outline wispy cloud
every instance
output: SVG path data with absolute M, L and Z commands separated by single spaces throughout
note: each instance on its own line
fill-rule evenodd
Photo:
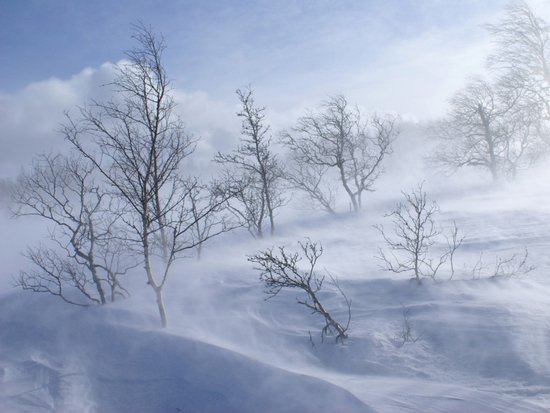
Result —
M 86 68 L 79 73 L 66 80 L 54 78 L 39 82 L 32 83 L 18 92 L 10 94 L 0 94 L 0 128 L 2 132 L 0 139 L 2 150 L 0 154 L 0 175 L 13 175 L 36 154 L 42 152 L 56 152 L 66 146 L 61 135 L 55 131 L 64 119 L 64 112 L 70 110 L 75 111 L 77 105 L 83 105 L 88 98 L 106 98 L 107 89 L 100 87 L 112 79 L 114 66 L 110 64 L 105 64 L 97 69 Z
M 345 93 L 351 101 L 371 111 L 400 113 L 409 119 L 429 119 L 445 113 L 447 99 L 469 76 L 483 72 L 485 58 L 492 44 L 482 24 L 496 21 L 508 0 L 458 0 L 320 1 L 313 2 L 297 1 L 166 1 L 155 5 L 146 1 L 109 3 L 101 1 L 90 5 L 65 7 L 62 1 L 45 2 L 35 2 L 24 7 L 15 2 L 3 3 L 0 12 L 0 34 L 7 52 L 2 54 L 0 68 L 0 123 L 3 150 L 0 154 L 0 172 L 17 169 L 36 151 L 55 150 L 62 146 L 62 138 L 54 132 L 66 111 L 84 103 L 91 93 L 107 94 L 109 89 L 98 87 L 112 77 L 112 65 L 104 61 L 117 62 L 132 44 L 130 37 L 130 23 L 142 20 L 164 34 L 167 42 L 166 65 L 174 86 L 182 117 L 192 132 L 205 138 L 199 148 L 205 160 L 210 152 L 231 148 L 239 128 L 234 90 L 251 83 L 256 91 L 257 103 L 267 107 L 267 114 L 275 132 L 292 124 L 305 108 L 315 107 L 330 94 Z M 546 0 L 529 0 L 537 13 L 550 21 L 550 3 Z

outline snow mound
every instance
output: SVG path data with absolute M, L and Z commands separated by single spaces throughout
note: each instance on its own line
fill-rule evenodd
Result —
M 427 279 L 419 284 L 405 275 L 382 272 L 375 257 L 381 244 L 380 235 L 372 228 L 395 203 L 396 197 L 381 198 L 365 215 L 313 218 L 283 223 L 276 239 L 250 240 L 243 234 L 227 234 L 208 245 L 201 261 L 183 259 L 175 268 L 165 295 L 170 328 L 160 331 L 152 293 L 139 271 L 128 277 L 131 298 L 104 307 L 83 309 L 66 305 L 52 297 L 23 292 L 0 296 L 0 412 L 33 412 L 261 412 L 517 413 L 542 413 L 550 410 L 550 263 L 550 187 L 487 189 L 440 196 L 441 224 L 447 227 L 455 221 L 466 238 L 456 257 L 456 274 L 440 273 L 436 282 Z M 295 302 L 301 292 L 285 290 L 266 303 L 263 287 L 246 256 L 275 245 L 294 247 L 304 236 L 322 242 L 325 251 L 317 267 L 334 273 L 353 305 L 348 340 L 341 344 L 319 339 L 323 320 Z M 526 250 L 533 271 L 509 276 L 493 276 L 497 260 L 521 257 Z M 336 290 L 328 286 L 319 296 L 336 320 L 346 320 L 347 308 Z M 3 269 L 6 276 L 20 265 L 12 257 Z M 10 256 L 16 243 L 12 238 L 9 246 L 0 250 Z
M 129 314 L 115 314 L 118 310 L 61 308 L 48 297 L 21 298 L 16 295 L 3 299 L 0 305 L 0 350 L 0 410 L 10 412 L 182 412 L 333 412 L 342 409 L 348 412 L 372 412 L 367 406 L 347 391 L 319 379 L 291 373 L 259 362 L 222 348 L 153 329 L 145 330 L 128 326 L 143 321 Z M 126 326 L 109 320 L 124 319 Z

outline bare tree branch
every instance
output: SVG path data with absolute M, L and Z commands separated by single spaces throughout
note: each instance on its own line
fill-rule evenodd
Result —
M 503 87 L 502 83 L 496 85 L 480 79 L 474 79 L 451 99 L 451 109 L 446 119 L 440 122 L 432 132 L 442 141 L 432 156 L 432 160 L 439 165 L 452 170 L 467 166 L 482 168 L 490 172 L 494 182 L 503 177 L 513 178 L 519 170 L 528 168 L 549 150 L 539 110 L 532 105 L 528 105 L 521 95 L 521 90 Z
M 312 200 L 330 212 L 334 212 L 332 190 L 320 186 L 328 169 L 333 169 L 337 171 L 339 182 L 349 198 L 354 211 L 360 211 L 362 204 L 362 196 L 365 191 L 371 191 L 376 180 L 383 171 L 382 162 L 385 156 L 391 152 L 391 144 L 398 133 L 395 126 L 395 119 L 376 116 L 364 121 L 358 108 L 350 108 L 346 98 L 338 94 L 325 102 L 318 113 L 310 112 L 299 119 L 296 126 L 289 132 L 284 132 L 281 137 L 282 142 L 287 146 L 296 165 L 290 174 L 289 181 L 292 186 L 306 192 Z
M 442 233 L 435 223 L 435 217 L 439 212 L 439 205 L 434 201 L 430 202 L 423 188 L 423 183 L 410 193 L 401 192 L 406 200 L 398 203 L 393 211 L 385 216 L 392 219 L 393 227 L 392 234 L 388 234 L 384 227 L 379 225 L 374 227 L 381 233 L 389 253 L 380 248 L 377 258 L 381 260 L 383 269 L 396 273 L 412 273 L 418 282 L 425 277 L 435 279 L 442 266 L 450 259 L 451 265 L 451 279 L 454 273 L 454 254 L 462 243 L 464 238 L 458 236 L 458 230 L 454 222 L 450 240 L 446 235 L 448 248 L 443 254 L 436 258 L 430 256 L 431 248 Z
M 225 184 L 225 191 L 234 195 L 229 198 L 229 208 L 243 225 L 247 227 L 253 236 L 261 238 L 264 233 L 264 219 L 269 219 L 270 235 L 273 236 L 275 229 L 275 211 L 284 204 L 280 182 L 283 175 L 279 160 L 271 148 L 271 138 L 269 134 L 270 129 L 265 123 L 265 108 L 256 106 L 253 95 L 253 91 L 250 86 L 244 90 L 238 89 L 236 92 L 241 104 L 241 110 L 237 114 L 242 120 L 240 144 L 236 150 L 229 154 L 218 153 L 214 160 L 224 167 L 223 180 Z
M 260 279 L 265 285 L 269 299 L 274 297 L 284 288 L 296 288 L 302 290 L 307 296 L 303 299 L 298 299 L 298 303 L 309 309 L 315 314 L 319 314 L 324 318 L 325 324 L 322 330 L 322 337 L 335 333 L 337 342 L 348 337 L 347 332 L 351 318 L 351 302 L 342 290 L 337 280 L 329 274 L 333 284 L 344 299 L 348 312 L 346 327 L 336 321 L 325 308 L 319 298 L 319 293 L 323 288 L 324 276 L 318 276 L 315 269 L 318 260 L 323 252 L 322 245 L 308 240 L 304 243 L 299 243 L 301 252 L 290 253 L 286 251 L 284 247 L 280 247 L 276 250 L 270 249 L 249 257 L 248 260 L 256 265 L 255 269 L 260 270 Z M 299 268 L 300 262 L 305 259 L 307 266 L 303 270 Z
M 116 295 L 126 295 L 126 290 L 122 287 L 119 278 L 134 264 L 129 264 L 128 255 L 122 252 L 121 243 L 114 235 L 118 215 L 113 212 L 110 197 L 95 183 L 92 165 L 84 160 L 61 156 L 42 155 L 35 160 L 29 172 L 20 175 L 13 192 L 14 210 L 15 216 L 37 216 L 51 223 L 50 237 L 56 248 L 28 249 L 26 256 L 38 269 L 31 272 L 22 272 L 17 283 L 24 288 L 40 292 L 47 291 L 66 300 L 65 288 L 76 289 L 90 302 L 104 304 L 109 300 L 114 302 Z M 112 258 L 113 249 L 119 249 L 116 262 Z M 51 288 L 52 283 L 56 285 L 55 289 Z

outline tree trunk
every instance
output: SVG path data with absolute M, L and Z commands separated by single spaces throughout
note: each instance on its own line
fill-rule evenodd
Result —
M 90 238 L 90 246 L 88 254 L 83 254 L 77 244 L 73 241 L 73 245 L 78 256 L 82 257 L 87 261 L 87 265 L 91 273 L 93 282 L 96 287 L 102 305 L 106 304 L 106 297 L 101 280 L 98 275 L 97 271 L 97 267 L 95 261 L 95 232 L 93 222 L 89 212 L 87 212 L 87 223 L 89 228 Z
M 477 111 L 480 117 L 483 126 L 484 138 L 487 144 L 488 150 L 489 160 L 489 164 L 488 166 L 492 176 L 493 182 L 495 182 L 499 179 L 498 172 L 498 168 L 497 159 L 495 153 L 495 147 L 493 137 L 491 130 L 490 124 L 481 105 L 479 105 Z
M 274 216 L 273 208 L 268 186 L 267 181 L 264 176 L 263 180 L 264 188 L 264 192 L 266 200 L 266 205 L 268 212 L 270 224 L 270 235 L 273 236 L 275 231 Z
M 329 327 L 333 328 L 338 332 L 337 337 L 344 339 L 348 337 L 346 331 L 343 326 L 332 318 L 330 314 L 326 311 L 311 288 L 308 288 L 308 292 L 311 298 L 314 303 L 313 307 L 317 309 L 317 310 L 325 319 L 325 329 Z
M 354 212 L 358 212 L 359 211 L 359 207 L 355 196 L 349 187 L 349 186 L 345 177 L 344 168 L 343 164 L 340 163 L 337 165 L 340 173 L 340 178 L 344 188 L 346 192 L 350 198 Z
M 167 325 L 167 318 L 164 304 L 163 300 L 162 287 L 157 287 L 153 290 L 155 290 L 156 300 L 160 317 L 162 327 L 165 328 Z
M 143 222 L 144 232 L 142 241 L 144 256 L 144 264 L 147 277 L 148 283 L 154 291 L 156 296 L 156 300 L 160 318 L 161 324 L 163 328 L 167 326 L 167 319 L 162 294 L 162 282 L 159 286 L 157 283 L 154 276 L 153 271 L 150 260 L 150 255 L 149 236 L 147 218 L 143 217 Z

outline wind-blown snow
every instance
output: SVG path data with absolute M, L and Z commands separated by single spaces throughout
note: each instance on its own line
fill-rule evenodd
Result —
M 383 272 L 374 256 L 382 243 L 372 225 L 385 222 L 383 216 L 399 198 L 399 194 L 374 195 L 361 217 L 343 216 L 330 220 L 318 213 L 301 220 L 285 217 L 278 238 L 254 242 L 242 234 L 230 234 L 207 245 L 202 262 L 192 258 L 181 261 L 169 283 L 166 297 L 170 325 L 165 331 L 157 327 L 154 299 L 139 270 L 128 279 L 133 293 L 130 299 L 102 308 L 83 309 L 67 306 L 52 297 L 6 289 L 8 274 L 2 274 L 5 293 L 0 298 L 0 411 L 5 412 L 338 412 L 546 412 L 550 407 L 550 189 L 544 182 L 536 187 L 520 183 L 505 187 L 478 186 L 476 190 L 429 192 L 442 206 L 441 224 L 448 225 L 454 220 L 467 239 L 456 258 L 457 272 L 451 281 L 444 272 L 437 282 L 425 281 L 419 285 L 406 276 Z M 353 301 L 349 339 L 343 345 L 319 338 L 322 321 L 295 303 L 299 292 L 285 291 L 268 301 L 246 256 L 271 245 L 296 246 L 296 241 L 307 237 L 322 241 L 325 251 L 319 265 L 339 277 L 342 288 Z M 521 277 L 489 278 L 496 259 L 523 253 L 526 247 L 535 270 Z M 346 310 L 333 288 L 321 295 L 337 320 L 345 318 Z M 415 341 L 402 342 L 405 312 Z M 480 279 L 471 271 L 481 254 L 484 269 Z
M 254 412 L 259 410 L 277 412 L 306 411 L 329 412 L 346 405 L 347 411 L 360 412 L 371 411 L 347 391 L 319 379 L 291 373 L 249 358 L 228 350 L 152 328 L 151 320 L 144 321 L 120 310 L 104 311 L 60 308 L 59 304 L 37 297 L 26 303 L 14 296 L 5 298 L 2 307 L 0 341 L 2 345 L 2 387 L 0 400 L 8 411 L 21 412 L 52 411 L 142 412 Z M 47 322 L 56 313 L 56 323 Z M 146 324 L 149 328 L 135 326 Z

